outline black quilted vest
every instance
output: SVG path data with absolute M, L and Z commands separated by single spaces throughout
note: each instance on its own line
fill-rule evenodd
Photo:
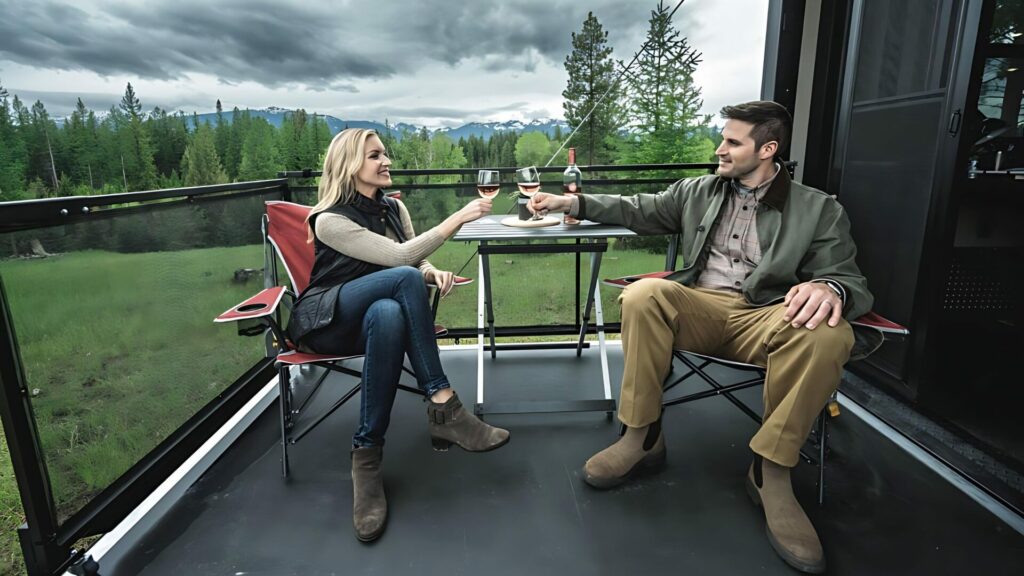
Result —
M 314 235 L 314 262 L 309 284 L 299 297 L 293 309 L 288 328 L 289 334 L 294 342 L 299 342 L 306 334 L 331 324 L 340 288 L 347 282 L 384 269 L 384 266 L 356 259 L 335 250 Z M 385 235 L 387 228 L 391 228 L 401 243 L 406 241 L 397 201 L 386 196 L 379 189 L 375 200 L 357 194 L 353 203 L 335 206 L 324 211 L 344 216 L 376 234 Z M 316 214 L 310 220 L 310 225 L 315 231 Z

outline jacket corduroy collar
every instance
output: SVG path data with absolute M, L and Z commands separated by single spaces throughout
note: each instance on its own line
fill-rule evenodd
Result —
M 784 208 L 789 195 L 791 184 L 791 180 L 788 170 L 785 165 L 780 162 L 780 167 L 779 172 L 760 202 L 768 205 L 781 212 Z
M 780 212 L 784 209 L 788 197 L 792 182 L 785 164 L 778 162 L 779 170 L 762 198 L 760 202 L 766 204 Z M 733 183 L 735 179 L 725 179 L 726 182 Z M 722 190 L 729 190 L 728 185 Z

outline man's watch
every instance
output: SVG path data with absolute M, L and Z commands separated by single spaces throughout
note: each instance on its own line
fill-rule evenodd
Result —
M 842 286 L 838 283 L 832 280 L 825 279 L 821 281 L 834 291 L 839 298 L 842 304 L 845 306 L 845 292 Z

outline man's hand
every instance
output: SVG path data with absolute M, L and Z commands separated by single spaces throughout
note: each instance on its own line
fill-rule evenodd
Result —
M 835 327 L 842 318 L 842 302 L 839 296 L 826 284 L 819 282 L 805 282 L 792 287 L 786 295 L 783 304 L 787 307 L 783 319 L 787 322 L 791 322 L 793 327 L 805 326 L 812 331 L 826 319 L 828 326 Z
M 445 297 L 452 289 L 454 285 L 455 276 L 452 272 L 436 269 L 432 269 L 429 274 L 428 282 L 434 284 L 440 292 L 441 297 Z
M 558 212 L 568 212 L 572 202 L 571 197 L 539 192 L 531 197 L 527 205 L 528 209 L 533 213 L 547 212 L 551 211 Z

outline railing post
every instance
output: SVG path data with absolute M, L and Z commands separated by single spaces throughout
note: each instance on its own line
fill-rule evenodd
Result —
M 56 543 L 57 517 L 51 487 L 27 387 L 19 349 L 2 277 L 0 277 L 0 392 L 0 411 L 26 521 L 17 531 L 29 576 L 49 575 L 68 559 L 71 550 Z

